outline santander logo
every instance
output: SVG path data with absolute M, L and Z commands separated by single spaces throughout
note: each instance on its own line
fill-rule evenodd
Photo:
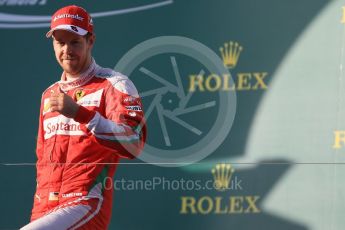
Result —
M 73 18 L 77 20 L 82 21 L 84 20 L 84 18 L 80 16 L 77 14 L 78 15 L 66 14 L 61 14 L 56 16 L 55 16 L 53 20 L 54 22 L 59 19 L 66 18 Z
M 55 1 L 54 9 L 50 9 L 48 13 L 47 7 L 49 7 L 49 1 L 46 0 L 42 1 L 30 1 L 30 4 L 24 4 L 22 0 L 4 0 L 0 2 L 0 28 L 15 28 L 19 29 L 24 28 L 37 28 L 48 27 L 50 26 L 51 16 L 50 14 L 57 9 L 56 4 L 59 4 L 59 8 L 65 6 L 65 4 L 57 3 Z M 97 6 L 105 9 L 94 12 L 90 12 L 91 16 L 93 19 L 97 18 L 114 16 L 117 15 L 133 13 L 162 7 L 172 4 L 174 0 L 162 0 L 149 3 L 135 6 L 131 5 L 129 7 L 125 8 L 116 9 L 116 1 L 107 1 L 112 4 L 101 4 Z M 22 14 L 18 13 L 22 8 L 25 13 Z M 42 15 L 42 8 L 47 12 Z M 81 1 L 80 5 L 85 4 L 85 1 Z M 66 17 L 69 15 L 65 14 L 60 17 Z M 11 8 L 13 13 L 8 13 Z M 33 13 L 27 13 L 29 9 Z M 78 1 L 74 3 L 78 6 Z M 81 19 L 80 17 L 77 19 Z
M 62 115 L 46 119 L 43 121 L 44 131 L 44 138 L 47 139 L 55 135 L 80 135 L 78 136 L 86 135 L 82 129 L 80 123 L 76 122 L 72 119 L 66 117 Z
M 60 123 L 48 123 L 46 128 L 48 128 L 45 130 L 48 135 L 52 133 L 52 132 L 61 131 L 81 131 L 81 129 L 80 124 L 70 124 L 62 122 L 58 122 Z

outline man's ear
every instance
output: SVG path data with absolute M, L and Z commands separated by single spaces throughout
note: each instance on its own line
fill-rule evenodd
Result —
M 91 34 L 91 35 L 88 40 L 88 41 L 91 46 L 92 47 L 93 47 L 96 39 L 96 35 L 95 34 Z

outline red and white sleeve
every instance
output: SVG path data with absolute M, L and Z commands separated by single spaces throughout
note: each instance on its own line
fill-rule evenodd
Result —
M 113 84 L 104 92 L 105 100 L 105 114 L 103 115 L 97 112 L 91 111 L 81 106 L 80 107 L 75 118 L 75 121 L 86 124 L 86 126 L 102 145 L 118 150 L 119 155 L 126 158 L 133 158 L 138 155 L 141 151 L 143 149 L 146 137 L 146 127 L 142 107 L 142 103 L 134 84 L 128 79 L 123 79 Z

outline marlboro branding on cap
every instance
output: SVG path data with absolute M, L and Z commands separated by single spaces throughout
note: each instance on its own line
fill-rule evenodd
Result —
M 66 30 L 77 34 L 83 36 L 87 34 L 89 31 L 89 33 L 93 33 L 93 24 L 92 19 L 88 12 L 84 9 L 81 7 L 74 5 L 70 5 L 72 6 L 67 6 L 62 8 L 55 12 L 53 16 L 52 15 L 50 30 L 46 35 L 46 37 L 51 37 L 52 35 L 55 30 Z

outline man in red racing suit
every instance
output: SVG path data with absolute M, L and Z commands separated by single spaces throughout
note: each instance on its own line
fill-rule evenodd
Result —
M 90 61 L 82 72 L 69 71 L 77 56 L 70 53 L 68 61 L 62 60 L 60 64 L 64 70 L 60 81 L 52 85 L 43 93 L 41 103 L 37 144 L 37 185 L 31 219 L 31 223 L 21 229 L 107 229 L 111 216 L 113 188 L 112 179 L 120 158 L 134 158 L 143 149 L 146 133 L 142 104 L 135 86 L 127 77 L 110 69 L 106 69 L 97 65 L 93 58 L 87 55 Z M 60 35 L 56 33 L 54 40 L 58 39 Z M 66 30 L 61 33 L 71 33 Z M 69 20 L 76 20 L 70 16 Z M 63 41 L 66 45 L 70 41 Z M 76 39 L 85 39 L 77 37 Z

